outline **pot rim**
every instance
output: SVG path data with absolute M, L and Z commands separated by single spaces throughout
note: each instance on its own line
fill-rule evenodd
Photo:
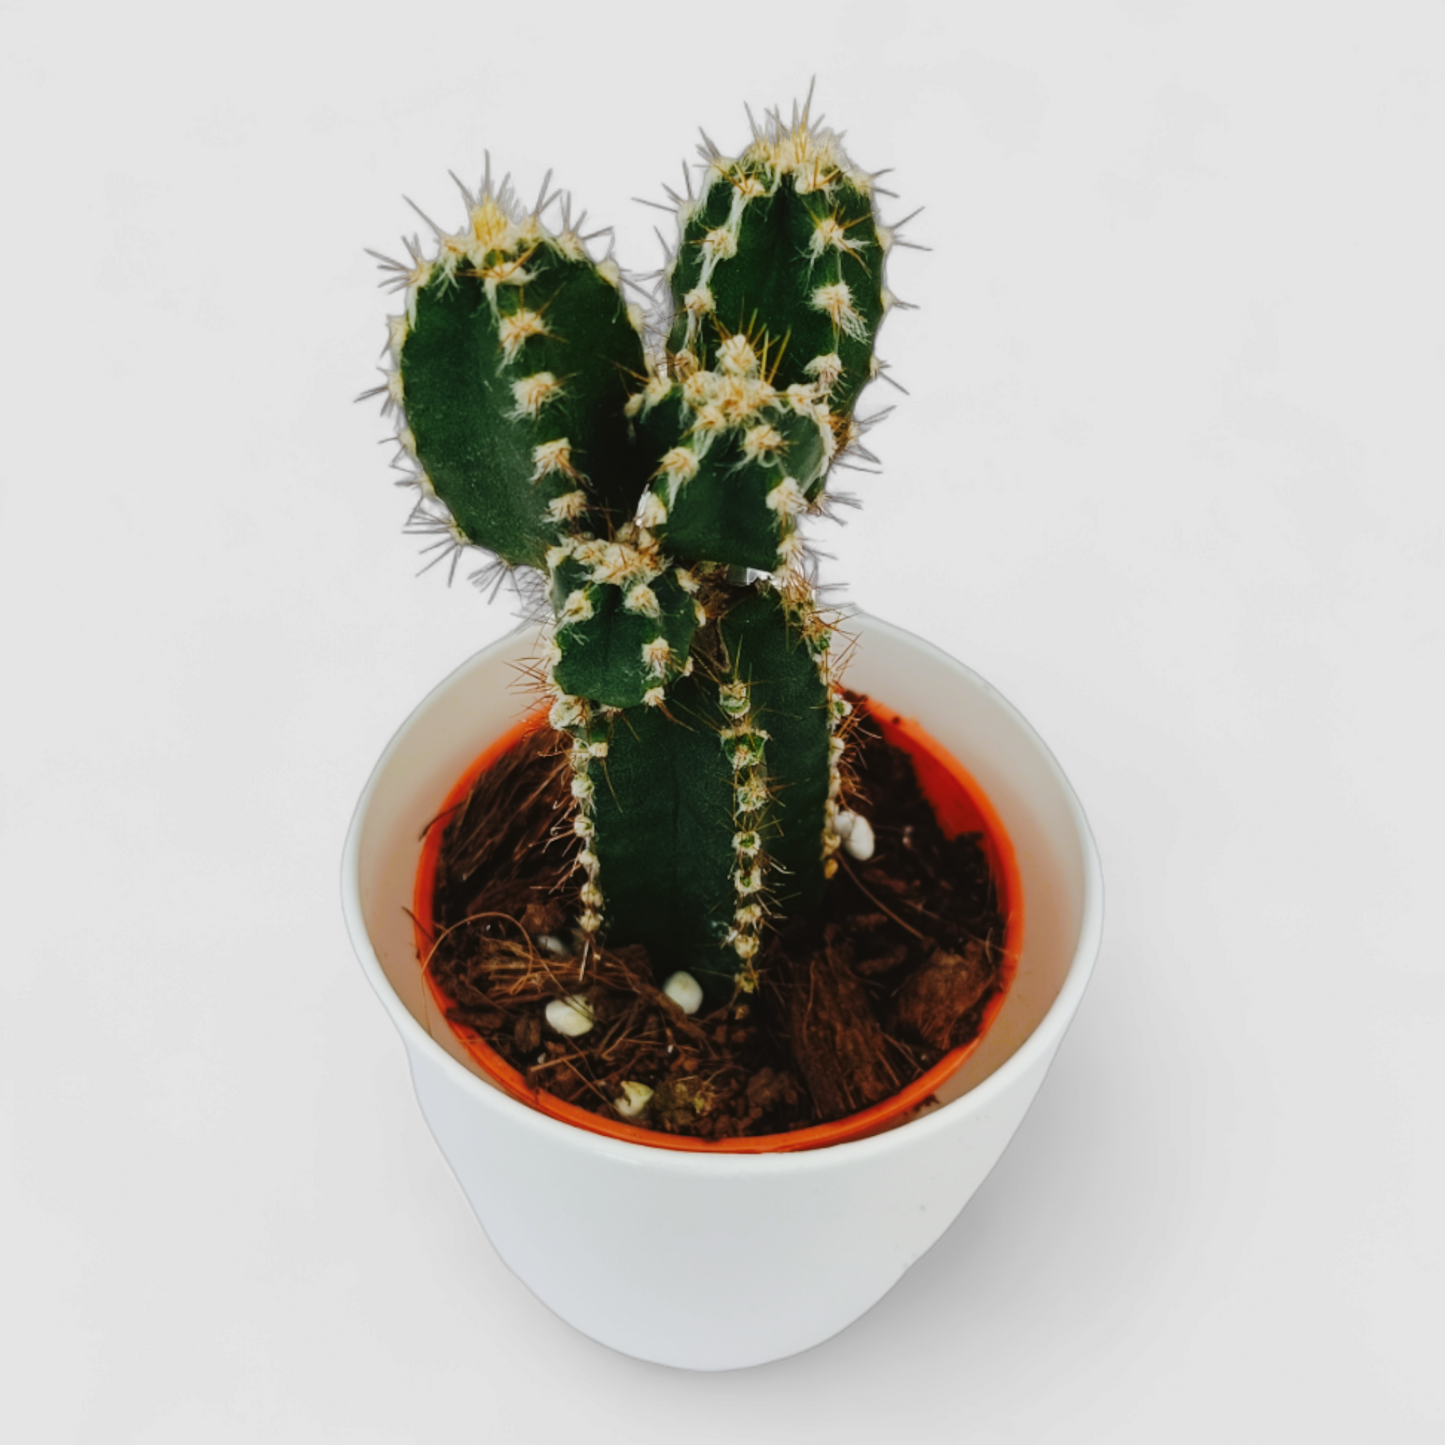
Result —
M 538 1142 L 579 1149 L 623 1162 L 705 1176 L 730 1176 L 739 1170 L 820 1173 L 874 1156 L 881 1162 L 899 1150 L 920 1146 L 950 1127 L 950 1116 L 962 1109 L 985 1109 L 1052 1049 L 1069 1025 L 1095 966 L 1103 929 L 1103 880 L 1098 851 L 1083 808 L 1052 752 L 1016 707 L 978 673 L 920 636 L 855 609 L 848 620 L 863 623 L 882 645 L 901 639 L 931 655 L 937 665 L 965 673 L 1034 746 L 1066 805 L 1081 853 L 1083 895 L 1078 940 L 1059 992 L 1020 1046 L 990 1075 L 960 1097 L 881 1133 L 820 1147 L 765 1153 L 682 1150 L 611 1138 L 553 1118 L 517 1100 L 471 1071 L 444 1049 L 406 1007 L 387 979 L 370 937 L 362 907 L 359 876 L 361 840 L 372 799 L 382 775 L 416 719 L 432 706 L 462 672 L 476 665 L 478 654 L 466 660 L 433 687 L 397 728 L 373 768 L 352 815 L 342 855 L 342 907 L 352 944 L 363 970 L 410 1051 L 419 1049 L 484 1107 L 500 1110 L 518 1126 L 536 1131 Z M 535 628 L 525 622 L 483 650 L 501 649 Z

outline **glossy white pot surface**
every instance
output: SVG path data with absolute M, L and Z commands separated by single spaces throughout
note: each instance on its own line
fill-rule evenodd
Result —
M 1082 809 L 1056 761 L 1020 714 L 979 676 L 921 639 L 867 616 L 854 615 L 844 629 L 858 637 L 847 685 L 916 720 L 967 769 L 992 802 L 1014 846 L 1023 888 L 1023 940 L 1015 982 L 983 1045 L 939 1095 L 944 1106 L 874 1137 L 812 1151 L 762 1156 L 678 1152 L 610 1140 L 537 1114 L 481 1078 L 424 991 L 408 915 L 423 830 L 460 774 L 489 743 L 530 710 L 536 696 L 516 665 L 532 654 L 534 634 L 521 630 L 477 655 L 438 686 L 409 717 L 382 756 L 357 806 L 343 857 L 343 904 L 352 942 L 369 980 L 402 1035 L 423 1114 L 498 1254 L 548 1308 L 598 1342 L 645 1360 L 694 1369 L 732 1369 L 782 1358 L 828 1339 L 874 1305 L 946 1230 L 998 1160 L 1042 1083 L 1091 973 L 1102 931 L 1102 884 L 1097 854 Z

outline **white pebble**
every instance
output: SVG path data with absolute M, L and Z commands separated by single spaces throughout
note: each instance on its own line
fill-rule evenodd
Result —
M 861 861 L 865 861 L 873 856 L 875 849 L 875 838 L 871 825 L 866 818 L 859 815 L 852 815 L 853 820 L 844 838 L 843 848 L 853 857 Z
M 680 1007 L 685 1014 L 691 1015 L 697 1012 L 703 1002 L 703 991 L 701 986 L 691 974 L 685 971 L 677 971 L 668 977 L 662 985 L 662 992 Z
M 613 1105 L 619 1115 L 629 1119 L 637 1117 L 647 1106 L 654 1094 L 653 1089 L 639 1081 L 627 1080 L 622 1082 L 622 1095 L 613 1101 Z
M 585 1034 L 594 1026 L 594 1016 L 586 999 L 580 995 L 549 1001 L 545 1011 L 546 1022 L 553 1030 L 567 1037 L 575 1037 Z
M 834 817 L 833 822 L 834 831 L 838 834 L 840 839 L 846 839 L 851 833 L 854 826 L 858 820 L 858 815 L 850 811 L 844 810 L 839 810 Z
M 570 957 L 571 950 L 563 940 L 554 935 L 548 934 L 536 935 L 534 940 L 537 946 L 555 957 Z

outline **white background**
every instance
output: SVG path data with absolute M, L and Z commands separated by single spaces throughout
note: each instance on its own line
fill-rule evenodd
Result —
M 990 1441 L 1440 1440 L 1442 1357 L 1441 655 L 1445 10 L 1433 3 L 1106 3 L 925 6 L 396 4 L 70 5 L 7 0 L 0 22 L 5 463 L 0 497 L 4 942 L 0 982 L 0 1418 L 17 1441 Z M 937 642 L 994 681 L 1052 745 L 1091 814 L 1108 880 L 1106 942 L 1093 988 L 1017 1141 L 943 1242 L 861 1323 L 804 1357 L 729 1376 L 688 1375 L 614 1356 L 551 1317 L 495 1257 L 419 1118 L 398 1041 L 355 965 L 340 920 L 337 865 L 353 802 L 394 726 L 445 672 L 514 625 L 508 607 L 419 567 L 374 404 L 350 404 L 374 380 L 388 303 L 364 250 L 420 228 L 402 193 L 449 226 L 462 217 L 447 169 L 474 181 L 486 150 L 532 194 L 550 166 L 639 272 L 658 263 L 651 210 L 703 128 L 728 150 L 746 142 L 745 106 L 789 105 L 817 74 L 817 103 L 866 169 L 894 166 L 885 217 L 923 206 L 890 279 L 919 310 L 890 317 L 879 348 L 909 392 L 873 437 L 885 475 L 851 479 L 865 512 L 824 539 L 854 602 Z

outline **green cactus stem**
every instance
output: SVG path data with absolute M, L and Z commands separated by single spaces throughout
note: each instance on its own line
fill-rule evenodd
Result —
M 874 375 L 873 346 L 881 320 L 893 299 L 883 282 L 885 249 L 891 239 L 874 214 L 871 178 L 852 165 L 833 134 L 810 129 L 805 122 L 786 129 L 775 122 L 735 161 L 713 154 L 698 200 L 683 209 L 681 242 L 668 276 L 675 311 L 667 346 L 681 375 L 724 368 L 726 348 L 740 335 L 771 355 L 775 387 L 811 386 L 826 399 L 840 443 L 851 440 L 851 418 L 859 392 Z
M 803 557 L 796 521 L 820 486 L 835 449 L 828 410 L 816 386 L 797 384 L 783 393 L 762 373 L 762 356 L 740 335 L 719 350 L 719 371 L 694 371 L 682 382 L 656 378 L 630 402 L 643 450 L 653 468 L 646 514 L 651 534 L 674 554 L 769 572 L 799 565 Z
M 646 944 L 659 975 L 684 967 L 715 997 L 753 986 L 764 929 L 818 905 L 836 852 L 844 703 L 831 672 L 829 627 L 816 609 L 799 519 L 820 508 L 830 468 L 857 439 L 857 395 L 878 370 L 872 343 L 891 299 L 882 274 L 893 236 L 876 218 L 871 178 L 851 163 L 834 134 L 810 124 L 806 110 L 787 127 L 776 113 L 736 160 L 708 148 L 700 197 L 679 202 L 679 244 L 663 275 L 670 308 L 655 334 L 666 342 L 647 354 L 640 309 L 625 303 L 616 265 L 592 260 L 565 207 L 560 232 L 543 224 L 547 189 L 529 214 L 486 177 L 458 234 L 438 233 L 436 255 L 386 264 L 407 305 L 390 323 L 395 368 L 381 389 L 403 415 L 398 435 L 445 544 L 483 548 L 508 566 L 544 574 L 554 619 L 544 645 L 553 724 L 570 735 L 581 932 L 610 944 Z
M 645 370 L 639 315 L 624 303 L 616 267 L 592 262 L 575 235 L 548 233 L 537 214 L 518 217 L 506 193 L 481 196 L 461 234 L 442 236 L 438 258 L 419 267 L 409 290 L 407 312 L 397 327 L 401 400 L 405 414 L 404 445 L 415 454 L 430 489 L 445 502 L 460 538 L 496 553 L 505 563 L 545 568 L 547 550 L 565 535 L 602 533 L 632 514 L 641 489 L 623 405 Z
M 825 637 L 806 602 L 787 600 L 770 587 L 738 588 L 722 584 L 711 600 L 721 613 L 699 639 L 694 671 L 671 688 L 666 706 L 564 716 L 574 732 L 574 787 L 591 903 L 606 913 L 609 938 L 645 944 L 659 973 L 683 967 L 694 974 L 713 997 L 729 993 L 740 973 L 747 988 L 764 920 L 817 906 L 827 873 L 824 844 L 830 821 L 832 728 Z
M 559 545 L 548 557 L 552 579 L 551 598 L 556 618 L 551 681 L 565 694 L 580 696 L 602 705 L 621 708 L 662 702 L 668 684 L 688 668 L 691 641 L 703 614 L 695 597 L 699 584 L 684 568 L 670 566 L 655 547 L 640 548 L 627 542 L 573 541 Z

